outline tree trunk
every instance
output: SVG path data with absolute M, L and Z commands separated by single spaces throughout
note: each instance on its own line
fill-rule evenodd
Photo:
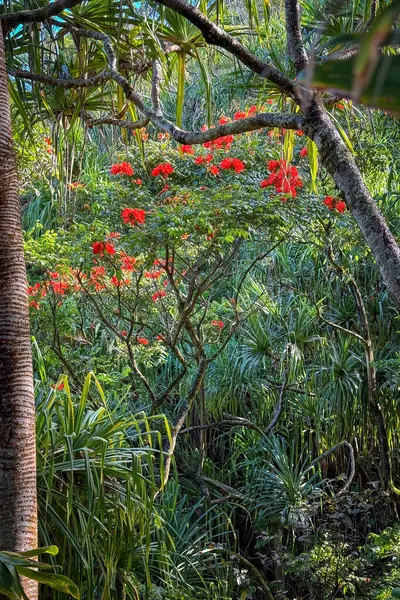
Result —
M 0 550 L 21 551 L 37 547 L 36 466 L 35 431 L 35 417 L 31 349 L 30 344 L 26 270 L 24 258 L 16 166 L 11 129 L 11 121 L 3 37 L 0 30 Z M 37 583 L 24 581 L 24 588 L 30 600 L 37 598 Z
M 318 101 L 314 100 L 305 111 L 305 122 L 303 128 L 306 134 L 314 140 L 319 150 L 322 165 L 326 168 L 345 197 L 348 208 L 355 219 L 364 237 L 366 244 L 371 250 L 379 269 L 391 295 L 398 308 L 400 309 L 400 249 L 384 218 L 381 214 L 363 181 L 361 174 L 352 155 L 344 143 L 325 110 Z

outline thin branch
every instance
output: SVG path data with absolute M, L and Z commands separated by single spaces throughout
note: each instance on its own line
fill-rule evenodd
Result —
M 5 33 L 22 24 L 29 23 L 37 23 L 42 22 L 54 16 L 58 15 L 66 9 L 70 9 L 80 4 L 84 0 L 58 0 L 42 8 L 38 8 L 33 10 L 27 10 L 0 15 L 0 22 L 3 28 L 3 32 Z

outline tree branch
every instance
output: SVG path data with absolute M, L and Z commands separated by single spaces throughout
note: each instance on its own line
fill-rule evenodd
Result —
M 27 10 L 0 15 L 0 22 L 3 28 L 3 32 L 5 33 L 22 24 L 29 23 L 37 23 L 42 22 L 54 16 L 58 15 L 66 9 L 69 9 L 81 3 L 84 0 L 57 0 L 44 7 L 32 10 Z
M 286 24 L 287 40 L 288 52 L 297 72 L 298 72 L 305 68 L 308 62 L 308 58 L 304 48 L 303 40 L 301 30 L 301 8 L 298 0 L 285 0 Z
M 261 60 L 246 49 L 242 44 L 211 21 L 199 10 L 184 0 L 156 0 L 157 3 L 167 7 L 177 12 L 183 16 L 200 30 L 204 38 L 208 44 L 217 46 L 225 49 L 251 70 L 260 76 L 269 80 L 278 86 L 282 91 L 295 98 L 295 83 L 273 66 Z

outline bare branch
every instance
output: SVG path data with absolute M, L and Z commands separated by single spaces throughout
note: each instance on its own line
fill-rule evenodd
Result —
M 89 119 L 88 126 L 91 127 L 106 124 L 117 126 L 121 128 L 134 129 L 140 129 L 147 126 L 150 121 L 149 117 L 143 117 L 135 121 L 130 121 L 113 117 L 105 117 L 103 118 L 93 119 Z
M 23 70 L 15 70 L 8 72 L 11 76 L 38 82 L 48 85 L 66 89 L 70 89 L 85 88 L 98 85 L 110 80 L 110 76 L 107 70 L 91 77 L 78 79 L 61 79 L 46 75 Z
M 81 3 L 84 0 L 56 0 L 55 2 L 51 3 L 44 7 L 32 10 L 27 10 L 0 15 L 0 22 L 3 28 L 3 32 L 7 32 L 16 27 L 22 24 L 29 23 L 37 23 L 42 22 L 54 16 L 58 15 L 66 9 L 69 9 Z

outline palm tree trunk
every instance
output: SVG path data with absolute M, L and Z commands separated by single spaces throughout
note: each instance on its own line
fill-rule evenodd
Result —
M 35 452 L 35 418 L 27 291 L 27 282 L 24 258 L 16 164 L 12 138 L 8 80 L 6 72 L 3 34 L 0 30 L 0 549 L 12 551 L 23 551 L 37 546 L 36 467 Z M 30 600 L 37 598 L 37 584 L 25 581 L 24 588 Z

